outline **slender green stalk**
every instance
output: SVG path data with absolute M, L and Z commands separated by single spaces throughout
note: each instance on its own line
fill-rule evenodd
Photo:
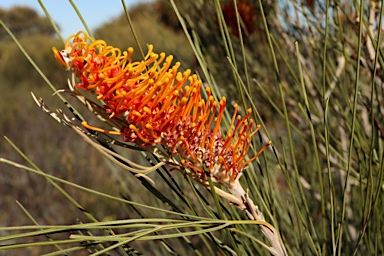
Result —
M 349 147 L 348 156 L 347 171 L 345 179 L 344 187 L 343 191 L 341 213 L 341 223 L 342 227 L 339 230 L 339 235 L 340 239 L 339 243 L 338 254 L 341 255 L 342 245 L 341 247 L 342 242 L 342 238 L 344 222 L 345 217 L 346 205 L 347 197 L 351 196 L 346 194 L 349 183 L 350 174 L 351 172 L 352 156 L 354 148 L 355 130 L 357 117 L 356 116 L 358 101 L 359 89 L 360 77 L 359 79 L 360 73 L 360 63 L 361 53 L 363 26 L 363 22 L 359 22 L 359 29 L 357 51 L 357 57 L 356 64 L 357 66 L 356 71 L 354 91 L 353 105 L 352 114 L 352 122 L 351 126 Z M 360 11 L 359 16 L 362 20 L 364 16 L 364 0 L 362 0 L 360 4 L 359 11 Z
M 18 201 L 16 201 L 17 204 L 27 216 L 34 224 L 34 225 L 39 226 L 38 222 L 37 222 L 24 206 Z M 62 248 L 58 245 L 53 245 L 59 250 L 57 251 L 62 252 Z M 46 235 L 46 236 L 48 239 L 48 241 L 54 241 L 53 239 L 48 236 L 50 235 Z M 42 230 L 44 229 L 39 229 Z
M 330 215 L 331 221 L 330 229 L 332 245 L 332 254 L 336 256 L 336 242 L 335 231 L 336 215 L 335 211 L 334 190 L 332 178 L 332 171 L 330 166 L 329 153 L 329 131 L 327 115 L 328 111 L 328 107 L 329 99 L 325 98 L 326 92 L 326 85 L 327 51 L 328 36 L 329 26 L 329 0 L 326 1 L 325 11 L 326 19 L 325 17 L 326 25 L 325 23 L 324 42 L 323 48 L 322 79 L 323 96 L 324 120 L 324 129 L 325 145 L 326 155 L 325 155 L 327 162 L 327 168 L 329 188 L 330 207 L 331 213 Z
M 126 17 L 131 30 L 137 46 L 141 55 L 143 60 L 145 59 L 145 55 L 139 42 L 136 31 L 135 30 L 128 10 L 124 0 L 121 0 L 124 9 L 125 15 Z
M 142 204 L 131 201 L 116 197 L 97 191 L 75 184 L 66 180 L 55 177 L 56 176 L 49 175 L 41 171 L 34 163 L 27 159 L 26 159 L 35 169 L 30 168 L 16 163 L 2 158 L 0 158 L 0 162 L 6 163 L 28 171 L 39 175 L 44 177 L 48 180 L 50 180 L 53 182 L 59 182 L 65 184 L 92 194 L 100 196 L 113 200 L 128 204 L 131 204 L 140 207 L 146 208 L 150 210 L 162 211 L 162 212 L 178 216 L 183 216 L 187 218 L 196 219 L 206 219 L 206 218 L 180 213 L 174 212 Z M 71 202 L 80 209 L 88 216 L 88 213 L 79 205 L 75 202 L 72 202 L 73 199 L 68 195 Z M 58 188 L 58 190 L 63 190 L 55 183 L 54 183 Z M 97 221 L 90 215 L 91 220 Z M 64 190 L 62 193 L 67 194 Z M 21 155 L 23 153 L 20 151 Z
M 305 87 L 303 75 L 302 76 L 301 62 L 299 58 L 300 54 L 298 42 L 295 43 L 296 48 L 296 52 L 298 57 L 297 60 L 300 77 L 301 86 L 306 110 L 307 117 L 309 122 L 308 123 L 310 127 L 312 143 L 312 149 L 314 150 L 313 155 L 314 153 L 315 159 L 316 167 L 318 175 L 320 192 L 321 202 L 321 210 L 322 216 L 325 216 L 325 195 L 324 190 L 323 175 L 320 163 L 318 150 L 317 149 L 317 143 L 314 126 L 312 120 L 311 115 L 311 111 L 309 105 L 308 98 Z M 325 248 L 326 226 L 326 220 L 324 217 L 322 220 L 322 236 L 324 240 L 322 247 L 323 251 Z
M 375 48 L 375 58 L 373 63 L 373 69 L 371 83 L 371 93 L 370 97 L 371 101 L 370 110 L 371 135 L 370 143 L 369 156 L 369 172 L 371 177 L 374 171 L 373 163 L 375 146 L 375 141 L 377 138 L 375 131 L 376 130 L 374 125 L 375 121 L 375 115 L 376 113 L 374 104 L 376 96 L 375 93 L 375 80 L 377 72 L 380 46 L 381 33 L 380 29 L 377 30 L 377 36 Z M 372 188 L 372 206 L 371 210 L 367 213 L 367 217 L 365 221 L 365 224 L 360 232 L 359 237 L 353 252 L 353 255 L 357 255 L 359 246 L 362 241 L 366 231 L 369 221 L 372 217 L 374 213 L 378 200 L 377 200 L 381 190 L 381 187 L 383 183 L 384 169 L 382 168 L 377 172 L 379 173 L 377 181 L 376 189 Z M 384 10 L 384 5 L 382 2 L 381 6 L 380 11 L 378 28 L 382 27 L 382 21 Z M 376 7 L 371 1 L 370 8 L 374 8 Z M 372 187 L 374 184 L 372 181 Z
M 89 36 L 90 35 L 93 39 L 93 35 L 91 31 L 83 17 L 81 13 L 78 9 L 76 5 L 73 1 L 74 0 L 69 0 L 70 3 L 75 11 L 77 15 L 81 21 Z
M 300 176 L 298 171 L 292 137 L 291 133 L 289 117 L 287 109 L 280 77 L 278 65 L 276 59 L 270 34 L 265 15 L 263 11 L 263 6 L 261 1 L 259 0 L 259 5 L 262 16 L 263 21 L 267 36 L 268 39 L 269 49 L 271 53 L 274 65 L 280 98 L 282 104 L 285 121 L 286 128 L 291 158 L 292 163 L 296 178 L 296 182 L 300 192 L 300 196 L 305 210 L 308 217 L 309 227 L 312 236 L 309 236 L 310 239 L 316 241 L 318 240 L 313 223 L 309 215 L 309 209 L 308 204 L 306 201 L 305 194 L 301 183 L 300 182 Z M 317 253 L 320 254 L 319 248 L 316 246 Z
M 63 38 L 59 28 L 58 28 L 56 24 L 49 13 L 45 7 L 45 6 L 42 1 L 43 0 L 38 0 L 39 3 L 44 12 L 51 24 L 59 38 L 62 43 L 64 44 L 65 42 L 64 38 Z

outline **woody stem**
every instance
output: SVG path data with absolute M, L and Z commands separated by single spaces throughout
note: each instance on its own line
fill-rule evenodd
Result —
M 234 186 L 229 189 L 234 196 L 242 201 L 245 207 L 244 211 L 245 210 L 250 220 L 255 220 L 265 222 L 265 224 L 259 224 L 259 227 L 266 238 L 267 238 L 271 245 L 271 251 L 273 255 L 280 256 L 284 256 L 288 255 L 286 250 L 284 246 L 278 233 L 274 227 L 266 222 L 263 214 L 253 202 L 252 200 L 244 190 L 240 183 L 236 182 Z

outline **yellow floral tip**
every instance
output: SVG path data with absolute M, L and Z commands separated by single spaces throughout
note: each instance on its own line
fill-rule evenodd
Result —
M 260 126 L 256 126 L 250 117 L 252 110 L 248 109 L 244 117 L 238 116 L 238 105 L 234 104 L 234 112 L 228 129 L 225 136 L 223 136 L 221 124 L 226 108 L 227 99 L 223 96 L 218 102 L 214 97 L 210 88 L 205 88 L 208 96 L 206 101 L 201 97 L 202 81 L 189 70 L 178 72 L 181 63 L 177 62 L 172 66 L 173 56 L 167 56 L 163 53 L 157 54 L 153 52 L 153 45 L 148 45 L 148 52 L 142 61 L 132 61 L 133 48 L 129 48 L 123 52 L 119 49 L 108 45 L 102 40 L 94 40 L 81 30 L 67 39 L 65 49 L 60 51 L 53 47 L 54 56 L 64 68 L 72 71 L 82 81 L 75 87 L 84 89 L 96 94 L 97 99 L 103 101 L 107 113 L 113 118 L 120 118 L 126 120 L 126 125 L 121 126 L 121 132 L 114 132 L 90 126 L 86 122 L 82 123 L 86 128 L 104 133 L 121 135 L 125 141 L 138 143 L 144 146 L 160 144 L 164 145 L 172 155 L 180 155 L 182 164 L 193 172 L 195 179 L 206 182 L 206 169 L 210 174 L 213 180 L 230 187 L 236 183 L 242 171 L 250 162 L 254 160 L 265 150 L 266 146 L 250 159 L 246 160 L 253 135 L 259 130 Z
M 69 70 L 69 68 L 68 61 L 65 59 L 64 58 L 68 57 L 67 56 L 65 51 L 60 52 L 54 47 L 52 47 L 53 53 L 54 51 L 54 56 L 59 63 L 65 70 Z

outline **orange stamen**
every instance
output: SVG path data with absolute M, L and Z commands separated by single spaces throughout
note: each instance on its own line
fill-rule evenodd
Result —
M 198 172 L 202 174 L 204 174 L 204 171 L 201 169 L 195 166 L 188 163 L 185 163 L 187 162 L 183 159 L 182 158 L 181 162 L 183 165 Z
M 192 152 L 189 147 L 188 143 L 184 137 L 182 135 L 179 140 L 183 142 L 188 153 L 188 155 L 192 157 L 194 161 L 200 163 L 201 161 L 197 159 L 197 158 Z
M 220 102 L 220 108 L 219 113 L 216 120 L 215 126 L 212 133 L 212 137 L 210 145 L 210 149 L 212 150 L 213 149 L 214 139 L 216 134 L 219 130 L 220 129 L 220 125 L 224 112 L 226 104 L 226 99 L 227 98 L 223 97 Z
M 226 170 L 226 178 L 228 178 L 228 173 L 229 175 L 230 168 L 226 163 L 225 159 L 221 156 L 219 156 L 219 159 L 220 161 L 224 166 Z
M 217 108 L 217 103 L 215 100 L 212 104 L 212 106 L 213 110 L 211 110 L 210 115 L 209 121 L 208 124 L 205 125 L 205 132 L 203 136 L 202 143 L 201 141 L 201 146 L 204 147 L 206 138 L 207 138 L 208 132 L 210 131 L 210 127 L 214 118 L 215 113 Z M 213 139 L 212 136 L 211 139 Z
M 269 142 L 265 145 L 264 146 L 263 148 L 258 151 L 256 155 L 251 158 L 243 164 L 244 167 L 248 165 L 251 162 L 255 160 L 272 144 L 272 142 L 271 141 L 267 141 Z

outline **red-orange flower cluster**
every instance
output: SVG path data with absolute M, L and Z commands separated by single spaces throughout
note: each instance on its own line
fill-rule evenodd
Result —
M 230 186 L 236 182 L 245 166 L 260 154 L 249 160 L 245 160 L 250 144 L 251 138 L 259 129 L 249 117 L 251 113 L 250 108 L 244 118 L 237 115 L 237 104 L 227 134 L 223 136 L 220 125 L 226 106 L 226 97 L 217 102 L 212 95 L 209 87 L 205 88 L 209 98 L 205 101 L 200 94 L 202 83 L 195 74 L 191 75 L 191 71 L 178 72 L 179 62 L 171 66 L 173 58 L 162 53 L 158 54 L 153 53 L 153 46 L 149 46 L 148 53 L 143 61 L 132 62 L 131 58 L 133 51 L 132 47 L 124 52 L 107 44 L 101 40 L 93 40 L 85 32 L 81 31 L 68 38 L 64 50 L 60 51 L 53 48 L 56 59 L 65 69 L 73 71 L 81 81 L 77 87 L 94 92 L 99 100 L 103 101 L 110 118 L 123 118 L 126 122 L 126 126 L 122 127 L 120 133 L 125 141 L 138 143 L 145 146 L 149 145 L 162 144 L 174 155 L 180 155 L 182 164 L 188 168 L 201 180 L 206 180 L 204 170 L 208 170 L 214 181 Z

